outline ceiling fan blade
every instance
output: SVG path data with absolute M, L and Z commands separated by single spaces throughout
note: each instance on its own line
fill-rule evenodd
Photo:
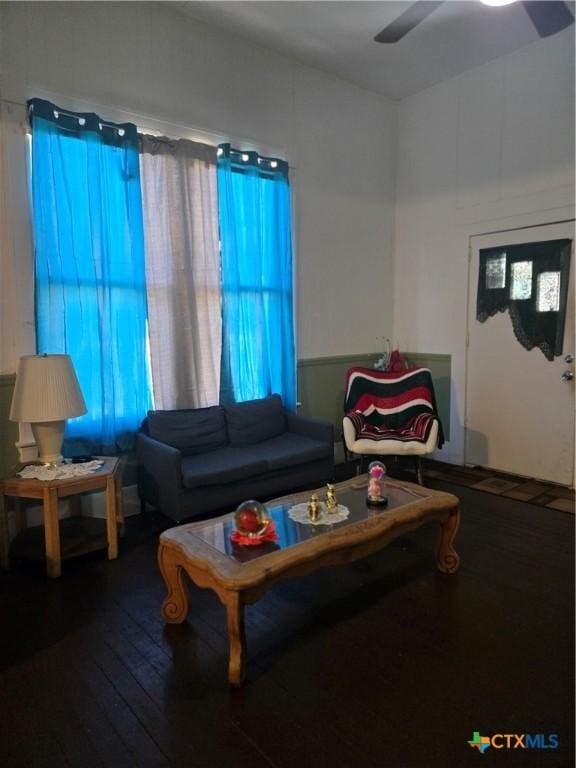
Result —
M 374 41 L 381 43 L 394 43 L 400 40 L 422 21 L 443 4 L 443 0 L 432 2 L 428 0 L 420 0 L 414 3 L 395 20 L 382 30 L 379 34 L 375 36 Z
M 522 3 L 540 37 L 546 37 L 554 34 L 569 26 L 574 22 L 574 18 L 565 3 L 565 2 L 553 0 L 526 0 Z

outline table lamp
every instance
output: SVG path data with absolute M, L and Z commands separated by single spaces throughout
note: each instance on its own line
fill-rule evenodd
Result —
M 62 446 L 66 419 L 83 415 L 88 411 L 69 355 L 53 354 L 24 356 L 20 358 L 9 418 L 13 421 L 30 423 L 38 449 L 40 462 L 44 464 L 62 464 Z

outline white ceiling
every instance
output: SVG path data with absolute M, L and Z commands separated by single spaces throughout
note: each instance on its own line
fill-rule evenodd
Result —
M 411 2 L 371 0 L 315 0 L 286 2 L 282 0 L 222 1 L 169 3 L 187 15 L 240 36 L 393 99 L 399 99 L 513 51 L 539 38 L 521 2 L 495 8 L 485 6 L 477 0 L 448 0 L 399 42 L 392 44 L 375 43 L 373 37 L 410 6 Z M 574 2 L 568 4 L 574 14 Z

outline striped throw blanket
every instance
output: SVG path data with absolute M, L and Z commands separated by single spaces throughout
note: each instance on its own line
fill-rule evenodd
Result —
M 349 370 L 346 377 L 345 414 L 354 424 L 357 439 L 413 441 L 427 442 L 434 422 L 438 421 L 438 447 L 441 447 L 444 441 L 442 426 L 438 417 L 432 378 L 429 370 L 425 368 L 415 368 L 397 372 L 383 372 L 368 368 L 354 367 Z

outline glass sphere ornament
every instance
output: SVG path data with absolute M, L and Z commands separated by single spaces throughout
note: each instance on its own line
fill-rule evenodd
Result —
M 262 535 L 265 531 L 269 523 L 269 519 L 267 511 L 264 505 L 255 500 L 247 500 L 238 506 L 234 516 L 236 530 L 242 535 L 250 537 L 257 537 Z
M 367 504 L 375 506 L 386 506 L 388 503 L 388 499 L 384 492 L 384 485 L 386 473 L 386 467 L 381 461 L 374 461 L 369 464 L 368 471 L 368 475 Z

